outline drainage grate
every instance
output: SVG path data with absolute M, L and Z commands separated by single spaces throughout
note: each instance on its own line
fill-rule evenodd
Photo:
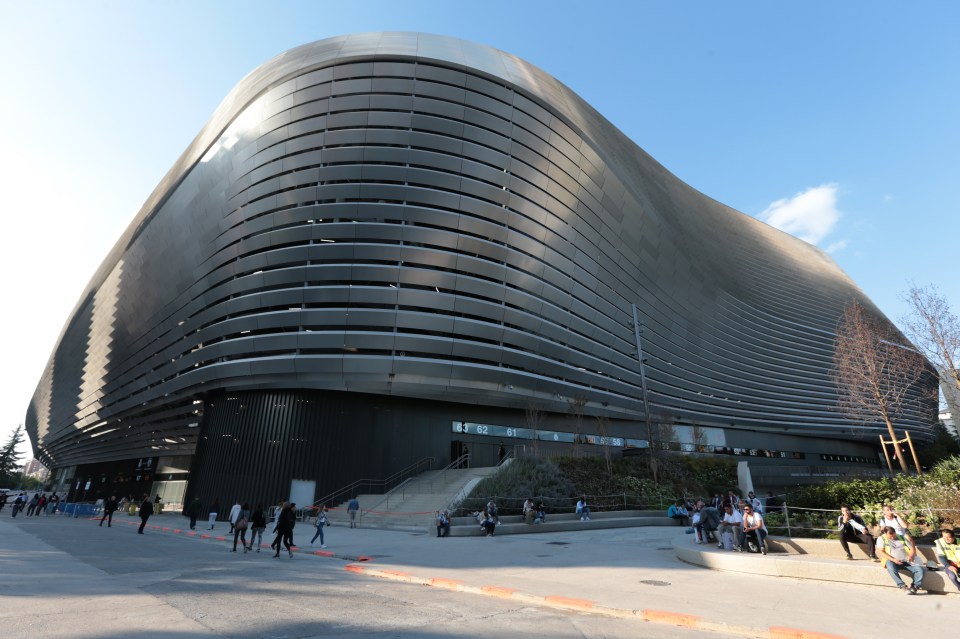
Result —
M 670 586 L 672 583 L 658 580 L 641 580 L 639 583 L 647 585 L 656 586 Z
M 659 547 L 655 550 L 664 551 L 673 550 L 673 548 L 671 547 Z
M 553 541 L 555 542 L 547 542 L 548 545 L 554 545 L 563 546 L 568 545 L 571 543 L 569 542 Z

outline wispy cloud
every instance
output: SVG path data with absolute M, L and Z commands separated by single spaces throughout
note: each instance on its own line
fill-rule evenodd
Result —
M 790 198 L 781 199 L 773 202 L 757 217 L 773 226 L 809 243 L 816 244 L 829 234 L 839 221 L 840 213 L 836 207 L 838 185 L 831 183 L 806 189 Z M 838 246 L 836 250 L 844 247 Z
M 849 242 L 845 239 L 832 243 L 826 247 L 825 251 L 830 254 L 835 253 L 847 247 Z

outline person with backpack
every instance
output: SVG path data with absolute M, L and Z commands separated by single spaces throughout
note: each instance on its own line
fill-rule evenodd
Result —
M 236 520 L 233 525 L 234 531 L 234 536 L 232 552 L 236 552 L 237 542 L 239 537 L 244 550 L 245 555 L 248 551 L 246 540 L 246 532 L 248 528 L 250 516 L 249 504 L 242 504 L 240 510 L 237 515 Z

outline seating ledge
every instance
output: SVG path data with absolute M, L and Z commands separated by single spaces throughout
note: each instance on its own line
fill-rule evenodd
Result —
M 894 582 L 881 564 L 871 561 L 862 545 L 849 544 L 856 560 L 847 561 L 838 540 L 768 537 L 768 555 L 732 552 L 716 548 L 712 543 L 696 545 L 690 537 L 677 537 L 673 540 L 674 553 L 681 561 L 715 570 L 782 577 L 872 585 L 884 587 L 895 587 Z M 957 590 L 942 571 L 931 571 L 927 570 L 921 587 L 931 592 L 960 596 Z M 933 559 L 933 547 L 918 546 L 918 552 L 927 560 Z M 903 580 L 908 584 L 911 578 L 907 574 Z
M 678 526 L 680 522 L 667 518 L 662 515 L 654 517 L 612 517 L 597 519 L 591 517 L 591 521 L 581 521 L 577 518 L 562 519 L 558 518 L 552 518 L 548 515 L 547 521 L 539 524 L 513 523 L 507 523 L 503 522 L 495 528 L 495 535 L 526 534 L 619 528 L 654 526 Z M 449 536 L 456 537 L 465 537 L 482 536 L 482 532 L 478 523 L 474 520 L 470 523 L 451 526 Z M 435 525 L 430 532 L 436 533 Z

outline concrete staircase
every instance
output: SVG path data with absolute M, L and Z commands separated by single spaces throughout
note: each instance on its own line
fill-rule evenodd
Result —
M 468 494 L 475 484 L 485 477 L 497 471 L 497 467 L 437 470 L 425 472 L 405 482 L 385 495 L 357 495 L 361 510 L 356 519 L 358 527 L 406 530 L 421 532 L 434 524 L 436 511 L 448 506 L 458 495 Z M 335 526 L 350 526 L 347 510 L 349 499 L 328 510 L 328 521 Z

